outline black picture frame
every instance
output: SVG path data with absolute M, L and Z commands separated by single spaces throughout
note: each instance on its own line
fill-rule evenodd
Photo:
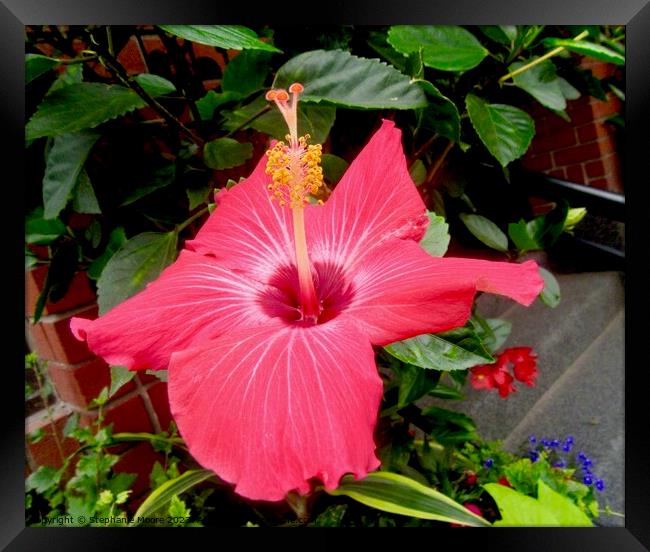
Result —
M 446 24 L 588 24 L 601 23 L 627 25 L 626 100 L 626 321 L 625 527 L 585 529 L 569 528 L 527 528 L 482 532 L 451 529 L 452 533 L 405 541 L 401 535 L 395 543 L 402 546 L 450 546 L 442 542 L 452 540 L 452 546 L 545 551 L 579 550 L 616 552 L 650 550 L 650 440 L 647 429 L 648 371 L 644 351 L 647 299 L 644 265 L 647 209 L 650 101 L 650 0 L 548 0 L 539 3 L 533 0 L 430 0 L 413 0 L 361 2 L 330 0 L 326 4 L 268 3 L 262 8 L 253 4 L 231 3 L 226 5 L 213 0 L 150 0 L 101 2 L 94 0 L 64 0 L 46 2 L 34 0 L 3 0 L 0 4 L 0 81 L 2 102 L 5 166 L 16 170 L 3 184 L 5 215 L 16 213 L 17 221 L 3 223 L 4 232 L 22 233 L 20 183 L 23 177 L 24 111 L 24 26 L 36 24 L 119 24 L 168 23 L 191 24 L 237 23 L 253 26 L 260 23 L 297 24 L 309 20 L 324 24 Z M 21 365 L 24 348 L 13 346 L 24 338 L 20 336 L 6 341 L 13 353 L 3 372 L 6 390 L 1 402 L 3 427 L 0 460 L 0 548 L 8 550 L 94 550 L 133 549 L 144 535 L 91 528 L 24 528 L 24 427 Z M 22 280 L 22 236 L 5 238 L 4 247 L 16 270 L 7 281 L 11 285 L 15 274 L 19 290 Z M 149 547 L 163 538 L 167 548 L 188 546 L 186 532 L 147 531 L 144 537 Z M 208 539 L 211 547 L 230 547 L 230 536 L 208 530 L 210 534 L 192 535 L 190 547 L 204 546 L 199 542 Z M 8 325 L 19 328 L 24 315 L 22 299 L 8 287 L 4 293 L 13 310 Z M 313 538 L 300 537 L 293 542 L 305 547 L 312 546 Z M 319 545 L 327 541 L 318 536 Z

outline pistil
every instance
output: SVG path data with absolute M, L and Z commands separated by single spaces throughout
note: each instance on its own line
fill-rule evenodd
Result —
M 300 309 L 304 320 L 316 321 L 322 309 L 316 294 L 308 252 L 304 218 L 305 205 L 309 203 L 309 195 L 316 193 L 322 184 L 321 145 L 307 145 L 308 135 L 298 138 L 297 127 L 297 110 L 298 96 L 304 89 L 298 82 L 288 87 L 292 97 L 284 90 L 272 90 L 267 93 L 266 98 L 275 102 L 288 125 L 289 133 L 286 138 L 288 143 L 278 142 L 267 152 L 268 158 L 266 172 L 272 179 L 268 187 L 272 198 L 278 200 L 280 207 L 289 206 L 292 210 L 294 235 L 295 259 L 298 272 L 300 292 Z

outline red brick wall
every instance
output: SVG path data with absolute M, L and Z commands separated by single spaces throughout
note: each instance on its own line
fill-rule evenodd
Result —
M 616 127 L 606 120 L 622 110 L 621 101 L 610 92 L 606 101 L 587 96 L 568 102 L 566 111 L 572 121 L 568 122 L 538 104 L 529 110 L 535 120 L 536 135 L 527 154 L 523 160 L 523 165 L 531 170 L 543 172 L 550 176 L 576 183 L 580 183 L 618 193 L 623 193 L 624 189 L 621 171 L 621 165 L 616 146 Z M 614 70 L 613 66 L 599 62 L 584 60 L 581 65 L 585 68 L 590 69 L 596 77 L 603 78 L 611 75 Z

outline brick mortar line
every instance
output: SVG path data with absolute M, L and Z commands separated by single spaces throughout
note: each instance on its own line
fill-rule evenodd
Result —
M 508 435 L 503 441 L 503 445 L 504 449 L 508 449 L 512 446 L 511 437 L 532 418 L 537 415 L 538 411 L 548 403 L 558 389 L 563 387 L 567 379 L 580 369 L 584 356 L 599 344 L 613 327 L 622 320 L 625 321 L 625 310 L 623 306 L 616 315 L 604 329 L 582 352 L 564 372 L 544 393 L 514 428 L 510 431 Z

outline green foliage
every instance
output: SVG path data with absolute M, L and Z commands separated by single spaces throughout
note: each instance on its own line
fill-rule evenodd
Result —
M 422 50 L 423 61 L 426 66 L 446 71 L 455 71 L 462 72 L 476 67 L 489 53 L 471 33 L 461 27 L 449 25 L 417 26 L 412 25 L 404 26 L 392 26 L 388 33 L 388 41 L 399 53 L 408 54 Z
M 206 143 L 204 150 L 204 158 L 207 166 L 214 169 L 219 170 L 235 167 L 242 164 L 252 157 L 253 148 L 251 144 L 242 144 L 231 138 L 220 138 Z
M 341 107 L 368 109 L 412 109 L 426 106 L 426 100 L 420 88 L 410 82 L 410 79 L 392 67 L 373 59 L 361 58 L 339 50 L 317 50 L 298 55 L 283 65 L 277 72 L 273 87 L 287 88 L 293 82 L 304 83 L 305 88 L 301 98 L 305 102 L 322 102 Z
M 432 256 L 441 257 L 446 253 L 450 240 L 450 236 L 448 230 L 448 225 L 443 217 L 439 216 L 432 212 L 428 212 L 429 223 L 425 235 L 420 241 L 420 246 Z
M 119 389 L 125 385 L 130 381 L 136 376 L 136 371 L 130 370 L 122 366 L 110 366 L 111 380 L 111 385 L 108 394 L 109 396 L 113 396 Z
M 503 252 L 508 252 L 508 237 L 500 230 L 498 226 L 488 219 L 480 215 L 463 213 L 459 215 L 461 220 L 472 234 L 484 244 L 493 249 Z
M 44 74 L 60 64 L 59 60 L 42 55 L 36 54 L 27 54 L 25 57 L 25 83 L 27 84 L 43 74 Z
M 329 184 L 333 185 L 337 184 L 347 169 L 349 165 L 344 159 L 332 154 L 322 154 L 321 163 L 324 178 Z
M 146 284 L 157 278 L 164 269 L 175 260 L 177 253 L 177 243 L 178 235 L 176 231 L 164 233 L 149 232 L 140 234 L 128 240 L 107 262 L 98 281 L 98 302 L 101 315 L 144 288 Z
M 159 25 L 160 28 L 171 34 L 192 42 L 221 48 L 238 50 L 249 49 L 265 50 L 271 52 L 281 52 L 277 48 L 258 39 L 255 32 L 243 26 L 233 25 Z
M 551 308 L 555 308 L 559 303 L 561 299 L 561 295 L 559 283 L 552 273 L 541 267 L 539 269 L 544 281 L 544 287 L 539 297 L 541 301 Z
M 544 44 L 551 48 L 562 47 L 570 51 L 585 55 L 598 60 L 619 65 L 625 64 L 625 56 L 601 44 L 596 44 L 585 41 L 577 41 L 550 37 L 543 40 Z
M 480 139 L 489 151 L 500 163 L 504 167 L 514 160 L 520 157 L 527 151 L 535 132 L 534 122 L 530 116 L 519 108 L 502 104 L 491 104 L 473 94 L 468 94 L 466 98 L 466 106 L 470 120 Z
M 231 93 L 244 97 L 249 95 L 262 89 L 267 76 L 270 70 L 269 62 L 272 54 L 263 50 L 245 50 L 231 60 L 228 64 L 224 72 L 222 83 L 222 89 L 225 94 Z

